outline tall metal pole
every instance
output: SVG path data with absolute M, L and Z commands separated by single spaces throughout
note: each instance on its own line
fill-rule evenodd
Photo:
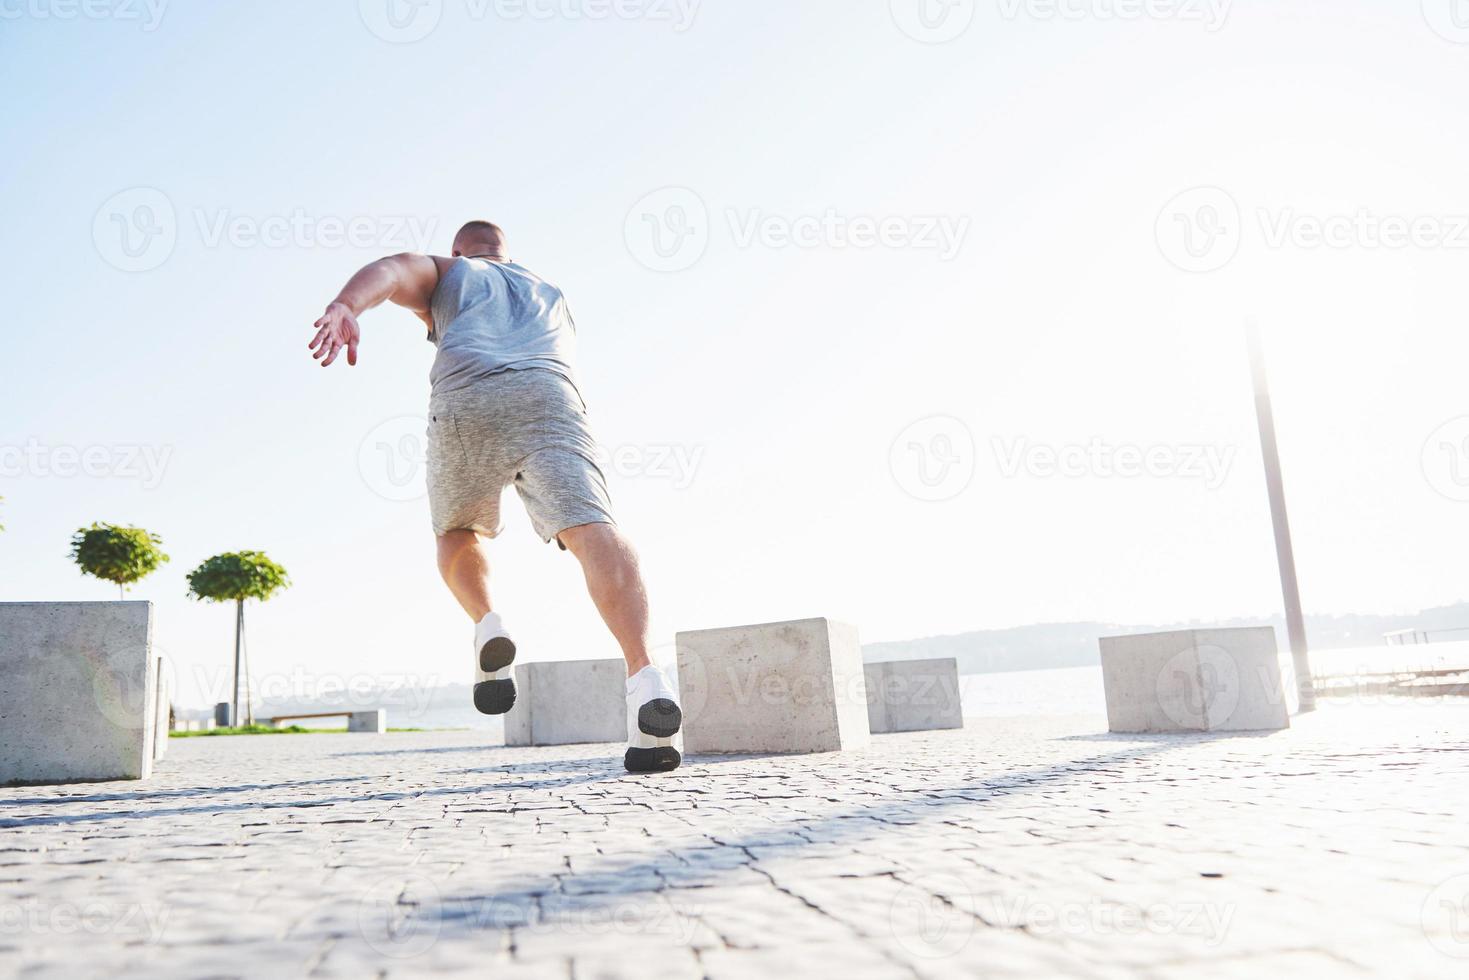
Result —
M 243 628 L 243 600 L 237 600 L 237 622 L 233 677 L 234 677 L 232 696 L 232 711 L 231 724 L 237 726 L 241 724 L 239 709 L 241 658 L 241 647 Z
M 1258 323 L 1251 318 L 1246 324 L 1258 426 L 1273 525 L 1277 558 L 1284 600 L 1287 629 L 1299 696 L 1299 712 L 1315 711 L 1315 697 L 1284 490 L 1264 353 Z

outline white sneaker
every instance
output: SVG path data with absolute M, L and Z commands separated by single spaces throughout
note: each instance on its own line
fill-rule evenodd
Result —
M 626 681 L 627 701 L 628 744 L 624 761 L 626 770 L 634 773 L 663 772 L 675 769 L 680 765 L 681 755 L 675 741 L 681 727 L 682 716 L 673 687 L 661 670 L 650 664 Z
M 504 714 L 510 710 L 516 698 L 513 664 L 516 648 L 497 613 L 490 612 L 475 626 L 476 680 L 473 691 L 473 701 L 478 711 L 487 714 Z

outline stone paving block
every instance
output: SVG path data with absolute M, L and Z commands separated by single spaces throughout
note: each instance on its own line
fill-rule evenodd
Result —
M 157 705 L 157 673 L 152 650 L 152 603 L 131 601 L 74 603 L 0 603 L 0 763 L 0 785 L 13 782 L 44 783 L 146 778 L 152 772 Z
M 862 748 L 868 743 L 867 696 L 856 628 L 821 618 L 678 633 L 676 639 L 679 683 L 684 719 L 685 748 L 688 753 L 810 753 Z
M 953 658 L 868 663 L 864 665 L 869 727 L 872 734 L 963 728 L 964 723 L 957 660 Z
M 543 746 L 622 741 L 626 739 L 626 664 L 621 658 L 521 664 L 516 667 L 517 701 L 505 717 L 505 743 L 510 746 Z
M 1191 630 L 1101 638 L 1100 645 L 1109 728 L 1113 732 L 1244 731 L 1284 729 L 1289 723 L 1273 627 L 1229 629 Z

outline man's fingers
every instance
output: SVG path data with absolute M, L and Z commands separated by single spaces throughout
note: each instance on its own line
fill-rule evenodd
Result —
M 358 343 L 355 337 L 349 338 L 347 346 L 347 362 L 349 366 L 354 366 L 357 362 L 357 351 Z
M 322 362 L 323 367 L 330 366 L 335 360 L 341 348 L 341 343 L 334 338 L 331 343 L 329 352 L 326 357 Z

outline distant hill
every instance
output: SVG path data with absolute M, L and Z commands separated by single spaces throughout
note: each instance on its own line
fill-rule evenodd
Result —
M 1283 648 L 1287 642 L 1283 616 L 1151 625 L 1127 625 L 1090 622 L 1033 625 L 999 630 L 987 630 L 909 640 L 864 644 L 863 655 L 867 662 L 952 657 L 958 660 L 959 673 L 986 673 L 1098 665 L 1099 661 L 1099 637 L 1192 628 L 1229 627 L 1272 625 Z M 1362 615 L 1316 615 L 1307 617 L 1307 639 L 1313 650 L 1369 646 L 1383 643 L 1384 633 L 1406 629 L 1437 631 L 1460 630 L 1444 638 L 1469 639 L 1469 603 L 1461 603 L 1400 616 Z

